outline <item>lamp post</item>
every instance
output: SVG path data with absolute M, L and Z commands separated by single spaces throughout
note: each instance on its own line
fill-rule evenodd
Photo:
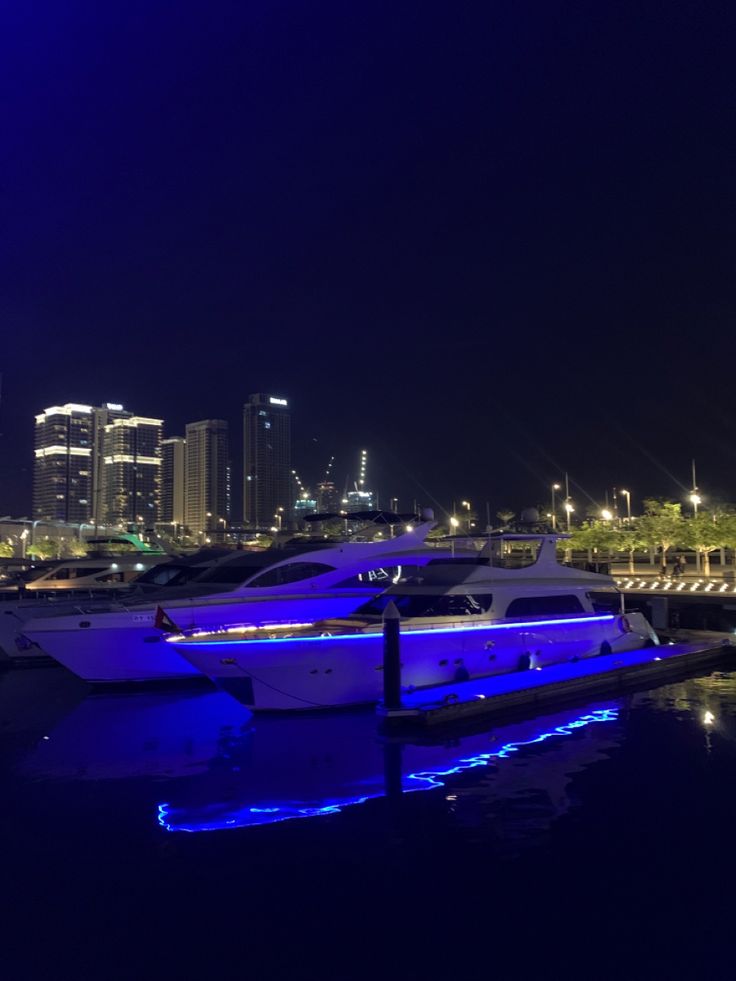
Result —
M 601 512 L 601 518 L 606 521 L 610 521 L 614 518 L 612 512 L 608 509 L 604 508 Z
M 551 486 L 551 510 L 552 528 L 554 532 L 556 529 L 556 516 L 555 495 L 556 491 L 561 489 L 559 484 L 555 483 Z
M 701 498 L 697 492 L 697 488 L 693 486 L 693 490 L 689 497 L 689 499 L 693 506 L 693 518 L 696 519 L 698 511 L 698 506 L 701 502 Z M 696 545 L 695 552 L 695 567 L 696 575 L 700 574 L 700 553 Z
M 463 500 L 460 505 L 466 509 L 466 514 L 467 528 L 469 534 L 471 529 L 470 526 L 470 520 L 471 502 Z
M 574 511 L 574 507 L 569 499 L 567 499 L 564 504 L 564 508 L 566 512 L 567 520 L 567 531 L 570 532 L 571 528 L 571 515 Z
M 629 490 L 621 489 L 620 493 L 626 497 L 627 511 L 627 523 L 631 523 L 631 496 Z

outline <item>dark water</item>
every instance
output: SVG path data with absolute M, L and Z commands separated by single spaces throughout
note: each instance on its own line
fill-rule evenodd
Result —
M 433 745 L 381 741 L 371 712 L 293 719 L 257 718 L 218 692 L 93 696 L 60 668 L 0 674 L 1 886 L 2 905 L 0 967 L 5 978 L 445 978 L 692 977 L 732 975 L 736 814 L 736 675 L 718 673 L 614 700 L 605 699 Z

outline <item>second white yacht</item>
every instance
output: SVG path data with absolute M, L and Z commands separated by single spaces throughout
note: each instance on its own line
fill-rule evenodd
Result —
M 22 634 L 82 679 L 94 683 L 134 682 L 172 680 L 198 674 L 197 670 L 163 641 L 167 632 L 214 629 L 229 624 L 310 623 L 320 618 L 345 616 L 406 573 L 408 568 L 423 566 L 439 553 L 424 542 L 435 521 L 428 520 L 392 539 L 316 544 L 255 552 L 234 552 L 181 590 L 168 588 L 164 597 L 151 597 L 98 611 L 40 617 L 25 624 Z

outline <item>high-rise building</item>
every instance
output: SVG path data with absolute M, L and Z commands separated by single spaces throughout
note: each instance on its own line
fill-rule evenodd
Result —
M 271 527 L 278 515 L 278 526 L 283 518 L 288 520 L 292 512 L 291 431 L 291 419 L 287 399 L 263 394 L 252 394 L 244 407 L 244 523 L 252 527 Z
M 187 424 L 186 429 L 186 492 L 185 523 L 193 535 L 221 537 L 227 526 L 229 515 L 229 467 L 228 424 L 225 420 L 211 419 Z
M 162 420 L 136 416 L 116 419 L 104 426 L 102 442 L 102 521 L 114 525 L 135 525 L 141 528 L 152 528 L 157 520 L 160 496 Z
M 343 507 L 348 513 L 372 510 L 375 510 L 375 498 L 371 491 L 354 490 L 348 492 L 342 502 Z
M 135 414 L 124 409 L 122 405 L 114 403 L 107 403 L 92 410 L 94 421 L 94 442 L 92 472 L 92 491 L 91 504 L 92 520 L 99 524 L 105 524 L 107 493 L 104 482 L 107 471 L 104 465 L 104 439 L 105 427 L 117 419 L 130 418 Z
M 323 513 L 332 513 L 339 512 L 341 506 L 340 497 L 334 482 L 328 480 L 324 480 L 317 484 L 316 499 L 318 512 Z
M 182 437 L 171 437 L 162 440 L 161 490 L 159 514 L 159 521 L 176 526 L 185 525 L 185 482 L 186 440 Z
M 92 512 L 92 484 L 94 433 L 94 411 L 91 406 L 74 403 L 50 407 L 35 416 L 35 450 L 33 516 L 37 520 L 79 523 L 88 522 Z

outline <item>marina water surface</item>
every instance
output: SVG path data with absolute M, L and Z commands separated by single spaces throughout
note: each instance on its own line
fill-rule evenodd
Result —
M 729 963 L 736 812 L 736 675 L 717 672 L 651 691 L 589 702 L 527 720 L 423 742 L 380 737 L 372 710 L 284 717 L 255 716 L 220 691 L 93 695 L 62 668 L 47 667 L 0 674 L 3 974 L 8 978 L 100 977 L 304 978 L 563 977 L 700 977 Z

